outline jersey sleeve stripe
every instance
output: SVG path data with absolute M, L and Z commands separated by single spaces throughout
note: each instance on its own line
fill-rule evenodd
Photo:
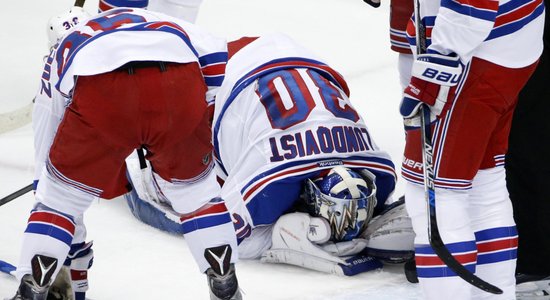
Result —
M 495 22 L 495 27 L 499 27 L 503 25 L 519 21 L 524 18 L 528 17 L 534 13 L 538 7 L 542 7 L 542 0 L 537 0 L 526 3 L 522 6 L 513 10 L 504 12 L 499 14 Z
M 202 67 L 202 71 L 205 76 L 216 76 L 223 75 L 225 72 L 226 63 L 224 62 L 221 62 L 217 63 L 213 63 Z
M 210 66 L 217 65 L 221 63 L 226 64 L 227 62 L 228 56 L 227 52 L 215 52 L 199 57 L 199 62 L 201 66 L 203 69 Z M 222 74 L 225 70 L 225 66 L 222 72 Z
M 511 34 L 521 29 L 532 21 L 544 13 L 544 5 L 540 2 L 533 12 L 529 15 L 525 17 L 503 25 L 497 27 L 492 30 L 489 36 L 486 40 L 491 40 L 503 36 Z
M 462 15 L 468 16 L 488 21 L 494 21 L 497 15 L 498 3 L 497 1 L 474 1 L 466 3 L 460 3 L 459 1 L 447 0 L 442 0 L 441 5 L 442 6 Z
M 224 77 L 223 75 L 218 75 L 220 76 L 204 76 L 205 82 L 208 86 L 215 87 L 219 87 L 223 83 Z
M 218 87 L 222 84 L 224 79 L 225 69 L 227 61 L 227 52 L 217 52 L 206 55 L 199 58 L 199 62 L 201 66 L 201 68 L 206 84 L 211 87 Z

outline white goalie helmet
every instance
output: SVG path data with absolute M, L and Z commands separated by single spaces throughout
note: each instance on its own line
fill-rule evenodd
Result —
M 91 15 L 87 12 L 81 7 L 74 6 L 68 11 L 50 18 L 47 25 L 48 43 L 49 48 L 53 47 L 66 33 L 79 23 L 89 18 Z
M 321 178 L 313 180 L 310 179 L 306 180 L 303 198 L 304 198 L 309 213 L 314 216 L 324 218 L 329 222 L 331 229 L 331 239 L 336 242 L 341 241 L 347 241 L 357 237 L 366 229 L 367 225 L 371 219 L 377 202 L 376 197 L 376 187 L 374 181 L 375 176 L 367 170 L 361 169 L 356 171 L 340 166 L 331 169 L 327 175 Z

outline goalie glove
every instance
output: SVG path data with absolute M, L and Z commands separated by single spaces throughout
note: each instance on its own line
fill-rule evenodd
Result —
M 391 204 L 379 215 L 374 218 L 369 224 L 362 236 L 367 242 L 366 248 L 364 253 L 388 263 L 402 263 L 414 257 L 414 241 L 415 235 L 412 226 L 411 220 L 407 213 L 405 206 L 404 198 L 401 199 Z
M 281 216 L 274 226 L 272 237 L 272 247 L 262 255 L 261 261 L 269 263 L 283 263 L 331 274 L 350 276 L 382 267 L 381 263 L 376 259 L 362 255 L 354 255 L 361 251 L 366 244 L 362 238 L 339 243 L 326 243 L 331 235 L 330 225 L 325 219 L 312 217 L 305 213 L 293 213 Z

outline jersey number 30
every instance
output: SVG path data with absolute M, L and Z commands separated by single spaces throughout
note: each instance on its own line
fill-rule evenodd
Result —
M 313 89 L 306 84 L 305 76 L 309 77 L 317 88 L 317 91 L 326 109 L 332 113 L 335 117 L 347 119 L 357 123 L 359 116 L 355 110 L 351 107 L 345 95 L 325 78 L 315 71 L 309 70 L 305 71 L 305 74 L 294 69 L 274 72 L 260 78 L 256 92 L 268 115 L 272 128 L 284 130 L 306 120 L 316 104 L 312 95 Z

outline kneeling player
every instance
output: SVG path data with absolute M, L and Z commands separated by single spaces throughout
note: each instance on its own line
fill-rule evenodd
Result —
M 350 104 L 348 88 L 341 75 L 285 35 L 271 35 L 258 38 L 243 38 L 228 45 L 230 57 L 224 82 L 216 97 L 213 127 L 213 141 L 218 174 L 222 187 L 222 195 L 232 216 L 239 243 L 239 258 L 261 258 L 265 262 L 287 263 L 330 273 L 353 275 L 381 265 L 368 254 L 396 262 L 402 261 L 412 256 L 413 240 L 412 227 L 400 201 L 386 210 L 386 203 L 394 189 L 396 177 L 393 164 L 389 156 L 375 145 L 361 117 Z M 178 232 L 186 226 L 187 220 L 174 213 L 169 204 L 157 195 L 147 169 L 140 170 L 135 158 L 129 167 L 135 191 L 126 196 L 132 211 L 142 221 L 167 231 Z M 388 226 L 392 226 L 392 235 L 384 234 Z M 382 215 L 371 221 L 373 215 Z

